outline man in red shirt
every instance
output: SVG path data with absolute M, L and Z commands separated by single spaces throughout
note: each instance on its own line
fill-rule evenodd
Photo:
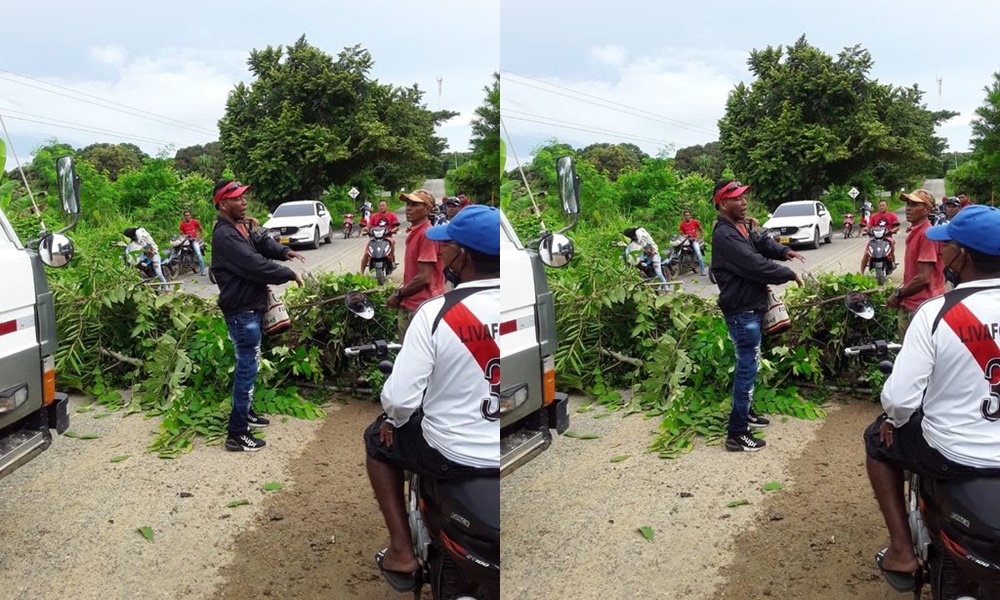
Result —
M 412 315 L 424 300 L 443 294 L 444 290 L 445 278 L 440 256 L 440 244 L 426 238 L 426 231 L 430 225 L 428 218 L 436 203 L 434 196 L 426 190 L 418 189 L 408 194 L 401 194 L 400 199 L 406 201 L 405 216 L 411 225 L 406 232 L 403 283 L 387 301 L 388 308 L 399 308 L 397 321 L 399 336 L 399 342 L 402 343 Z
M 182 220 L 179 226 L 180 233 L 189 238 L 193 238 L 192 246 L 198 261 L 201 277 L 206 275 L 203 255 L 201 249 L 201 244 L 200 240 L 204 232 L 202 226 L 198 220 L 193 218 L 190 211 L 184 211 Z
M 922 188 L 908 194 L 903 194 L 899 197 L 906 202 L 905 215 L 911 226 L 907 229 L 906 246 L 905 250 L 903 283 L 887 301 L 887 307 L 898 308 L 898 325 L 899 339 L 901 344 L 912 316 L 921 303 L 928 299 L 944 293 L 944 278 L 939 243 L 927 239 L 926 231 L 930 225 L 928 216 L 935 206 L 935 199 L 931 193 Z
M 893 234 L 897 232 L 900 224 L 898 217 L 894 213 L 887 210 L 887 205 L 886 201 L 880 201 L 878 205 L 878 211 L 872 214 L 867 222 L 862 221 L 861 225 L 862 229 L 862 234 L 867 234 L 869 228 L 877 226 L 883 226 L 888 229 L 886 239 L 888 239 L 890 246 L 888 257 L 889 262 L 895 264 L 895 242 Z M 866 247 L 861 264 L 861 273 L 864 274 L 869 262 L 868 252 Z
M 400 222 L 395 213 L 388 210 L 386 201 L 379 201 L 378 208 L 378 212 L 372 213 L 367 221 L 362 220 L 361 227 L 362 236 L 368 234 L 368 229 L 381 223 L 387 227 L 386 237 L 390 244 L 390 248 L 388 259 L 390 263 L 395 264 L 395 241 L 393 235 L 398 230 Z M 361 273 L 365 272 L 369 259 L 367 250 L 362 254 Z
M 680 232 L 685 236 L 693 239 L 692 246 L 699 263 L 701 277 L 706 275 L 703 255 L 701 249 L 701 237 L 703 233 L 703 227 L 697 219 L 692 218 L 690 211 L 684 211 L 682 220 L 679 226 Z

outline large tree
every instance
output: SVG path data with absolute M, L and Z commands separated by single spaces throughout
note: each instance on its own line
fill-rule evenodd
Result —
M 728 167 L 756 190 L 758 198 L 772 206 L 789 199 L 816 197 L 822 189 L 832 185 L 844 185 L 870 177 L 886 189 L 895 189 L 936 169 L 933 165 L 945 142 L 933 134 L 935 126 L 956 113 L 928 111 L 922 104 L 923 92 L 916 86 L 905 88 L 882 84 L 868 77 L 873 63 L 870 53 L 859 46 L 844 49 L 835 59 L 809 44 L 803 35 L 793 46 L 753 50 L 747 63 L 756 80 L 749 85 L 740 82 L 730 94 L 725 115 L 719 122 L 720 139 Z
M 972 161 L 977 165 L 968 167 L 963 172 L 967 180 L 966 185 L 976 188 L 978 195 L 992 197 L 993 193 L 1000 188 L 1000 130 L 1000 72 L 993 73 L 993 81 L 991 85 L 984 88 L 986 96 L 981 106 L 976 109 L 972 125 L 972 133 L 970 140 L 973 150 Z
M 435 125 L 453 113 L 428 111 L 422 103 L 423 92 L 415 85 L 409 88 L 383 84 L 369 76 L 373 63 L 370 53 L 359 46 L 346 48 L 335 58 L 308 44 L 303 35 L 294 45 L 252 51 L 247 63 L 256 80 L 248 85 L 240 82 L 228 98 L 225 116 L 219 121 L 220 140 L 227 165 L 245 182 L 254 185 L 258 197 L 272 206 L 289 199 L 318 197 L 328 186 L 348 184 L 374 173 L 378 182 L 391 189 L 402 181 L 418 178 L 440 151 L 442 141 L 434 136 Z M 392 180 L 378 181 L 379 173 Z
M 501 168 L 500 151 L 500 99 L 499 72 L 494 72 L 492 84 L 483 88 L 486 96 L 482 104 L 475 110 L 475 116 L 471 122 L 472 133 L 469 140 L 473 150 L 471 159 L 448 172 L 447 176 L 455 191 L 468 194 L 479 203 L 496 203 L 499 198 L 500 172 Z
M 220 178 L 224 169 L 225 165 L 220 142 L 216 141 L 204 144 L 187 147 L 177 150 L 174 160 L 174 168 L 181 173 L 197 173 L 213 181 Z
M 613 182 L 617 180 L 621 172 L 641 169 L 644 159 L 649 158 L 638 146 L 630 143 L 615 144 L 603 142 L 589 145 L 581 151 L 581 158 L 595 165 L 598 171 L 604 174 Z
M 677 150 L 675 157 L 675 168 L 682 173 L 698 173 L 711 180 L 719 179 L 725 167 L 725 163 L 720 142 L 715 142 L 683 148 Z
M 106 175 L 110 181 L 115 181 L 121 173 L 127 170 L 137 170 L 142 168 L 143 160 L 150 157 L 137 146 L 130 143 L 94 143 L 80 150 L 80 157 L 94 165 L 98 171 Z

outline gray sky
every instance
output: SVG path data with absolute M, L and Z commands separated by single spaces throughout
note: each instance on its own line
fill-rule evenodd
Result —
M 723 116 L 727 95 L 739 81 L 752 82 L 746 63 L 750 50 L 794 44 L 803 33 L 809 43 L 834 57 L 844 48 L 858 44 L 871 53 L 874 65 L 869 77 L 895 86 L 920 86 L 927 109 L 943 108 L 961 113 L 937 129 L 937 134 L 949 140 L 948 150 L 967 151 L 971 120 L 1000 66 L 1000 37 L 992 34 L 1000 28 L 1000 3 L 976 0 L 951 3 L 887 0 L 732 1 L 578 0 L 506 0 L 500 22 L 501 107 L 504 123 L 522 160 L 538 145 L 553 137 L 579 148 L 598 141 L 635 143 L 651 155 L 671 143 L 675 149 L 718 140 L 717 121 Z M 937 77 L 943 78 L 939 99 Z M 509 149 L 507 169 L 513 167 Z
M 371 52 L 375 63 L 371 76 L 386 84 L 420 86 L 428 109 L 446 108 L 462 113 L 440 127 L 437 134 L 449 139 L 449 150 L 467 150 L 473 111 L 481 104 L 499 62 L 499 33 L 496 24 L 497 5 L 479 1 L 445 0 L 402 1 L 288 0 L 281 2 L 214 0 L 178 0 L 158 3 L 94 0 L 85 3 L 49 0 L 30 9 L 4 11 L 4 52 L 0 53 L 0 109 L 21 160 L 29 159 L 33 148 L 53 137 L 79 148 L 95 142 L 133 142 L 152 156 L 172 144 L 176 148 L 218 140 L 217 120 L 223 116 L 227 95 L 239 81 L 251 82 L 245 63 L 252 49 L 292 44 L 304 33 L 309 43 L 334 56 L 345 47 L 360 44 Z M 6 169 L 14 166 L 10 148 Z M 437 76 L 443 78 L 439 98 Z

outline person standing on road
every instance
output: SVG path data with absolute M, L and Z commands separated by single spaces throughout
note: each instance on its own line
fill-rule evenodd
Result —
M 918 563 L 913 548 L 903 492 L 904 470 L 915 472 L 924 480 L 951 480 L 1000 475 L 1000 434 L 995 377 L 992 366 L 1000 359 L 1000 352 L 989 333 L 1000 318 L 1000 213 L 993 207 L 973 206 L 962 210 L 948 225 L 926 228 L 922 233 L 930 243 L 941 243 L 942 263 L 957 289 L 920 304 L 880 396 L 884 412 L 864 431 L 867 473 L 889 533 L 889 546 L 876 555 L 876 563 L 894 589 L 901 592 L 913 590 Z M 986 332 L 985 337 L 970 332 Z
M 427 299 L 441 295 L 444 291 L 445 275 L 442 270 L 439 244 L 426 237 L 426 232 L 430 226 L 428 217 L 435 204 L 434 196 L 426 190 L 419 189 L 407 194 L 401 194 L 400 199 L 406 202 L 405 215 L 411 226 L 407 230 L 405 246 L 403 284 L 387 299 L 387 307 L 398 308 L 397 325 L 400 344 L 402 342 L 414 311 Z
M 500 448 L 499 410 L 500 358 L 497 336 L 500 318 L 500 276 L 499 209 L 479 205 L 465 210 L 448 225 L 425 229 L 426 240 L 442 244 L 442 260 L 456 286 L 453 291 L 422 303 L 414 315 L 412 325 L 395 362 L 395 368 L 382 389 L 381 402 L 385 412 L 365 430 L 366 470 L 390 534 L 389 546 L 377 554 L 376 561 L 386 580 L 399 592 L 411 591 L 415 585 L 413 574 L 419 566 L 413 551 L 402 490 L 404 468 L 434 480 L 486 477 L 499 478 Z
M 928 217 L 935 204 L 935 199 L 928 190 L 918 189 L 908 194 L 901 194 L 900 199 L 906 201 L 905 214 L 911 225 L 908 229 L 905 246 L 903 283 L 888 299 L 886 305 L 897 310 L 897 327 L 899 340 L 902 342 L 914 312 L 927 299 L 941 295 L 944 291 L 944 277 L 939 244 L 927 238 L 926 233 L 930 225 Z
M 794 281 L 801 287 L 803 283 L 801 276 L 786 266 L 777 264 L 775 260 L 786 261 L 793 258 L 804 261 L 804 257 L 770 238 L 748 230 L 744 222 L 746 211 L 745 194 L 750 187 L 726 178 L 716 184 L 713 197 L 718 215 L 713 231 L 713 254 L 710 267 L 720 290 L 718 303 L 726 322 L 730 338 L 734 346 L 736 362 L 732 392 L 732 409 L 730 414 L 725 449 L 731 451 L 758 451 L 766 445 L 764 441 L 752 435 L 749 428 L 768 426 L 769 420 L 756 414 L 752 408 L 755 380 L 759 368 L 762 318 L 767 308 L 768 285 Z
M 679 226 L 680 232 L 685 236 L 692 239 L 692 248 L 698 260 L 701 277 L 706 275 L 704 260 L 701 248 L 701 238 L 704 233 L 702 226 L 698 220 L 693 218 L 689 210 L 684 211 L 682 220 Z
M 203 254 L 201 248 L 200 240 L 204 233 L 202 226 L 198 220 L 193 218 L 190 211 L 184 211 L 182 221 L 180 222 L 179 229 L 182 235 L 192 239 L 192 248 L 198 261 L 200 273 L 201 277 L 206 275 Z
M 218 303 L 226 322 L 230 338 L 234 346 L 236 361 L 232 393 L 232 405 L 225 444 L 226 450 L 254 452 L 264 448 L 265 442 L 250 433 L 250 427 L 265 427 L 270 420 L 255 414 L 252 408 L 254 385 L 259 366 L 262 318 L 268 303 L 268 286 L 294 281 L 301 287 L 303 283 L 301 276 L 286 266 L 277 264 L 274 260 L 286 261 L 293 258 L 305 262 L 302 255 L 248 228 L 245 222 L 246 202 L 244 195 L 250 187 L 229 179 L 218 181 L 212 198 L 219 214 L 212 235 L 213 251 L 211 267 L 220 291 Z

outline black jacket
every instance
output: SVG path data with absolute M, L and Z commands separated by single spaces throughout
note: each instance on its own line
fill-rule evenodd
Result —
M 276 285 L 295 280 L 295 272 L 288 267 L 275 263 L 272 259 L 285 261 L 290 249 L 265 236 L 250 232 L 249 239 L 243 237 L 232 222 L 219 218 L 213 228 L 211 269 L 220 290 L 218 304 L 224 315 L 256 310 L 266 311 L 267 307 L 267 285 L 272 284 Z
M 718 304 L 724 315 L 728 315 L 753 310 L 767 310 L 767 285 L 784 283 L 795 279 L 795 271 L 770 259 L 787 261 L 790 249 L 769 238 L 750 231 L 749 239 L 745 238 L 731 221 L 720 217 L 713 227 L 711 270 L 720 289 Z

